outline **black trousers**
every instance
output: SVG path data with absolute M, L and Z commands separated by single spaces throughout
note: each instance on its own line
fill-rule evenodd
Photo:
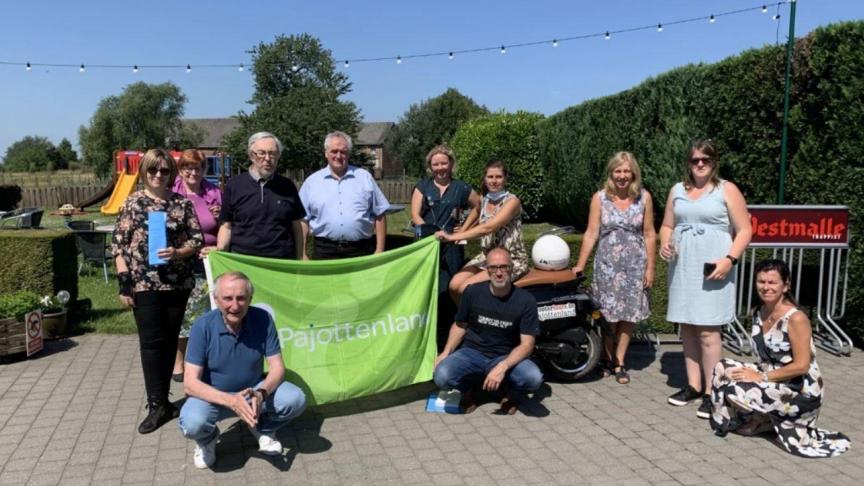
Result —
M 152 291 L 138 292 L 134 294 L 135 306 L 133 310 L 139 337 L 140 352 L 147 396 L 150 400 L 168 400 L 171 376 L 176 355 L 178 336 L 191 290 L 171 290 L 169 291 Z
M 376 240 L 374 236 L 367 239 L 355 241 L 339 241 L 323 238 L 315 237 L 313 243 L 314 259 L 321 260 L 337 259 L 370 255 L 374 253 L 376 244 Z

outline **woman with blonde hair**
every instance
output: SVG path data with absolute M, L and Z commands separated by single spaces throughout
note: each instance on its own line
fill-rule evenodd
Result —
M 597 252 L 595 256 L 592 288 L 610 329 L 603 334 L 608 366 L 604 370 L 605 374 L 613 373 L 618 383 L 626 384 L 631 381 L 624 362 L 635 323 L 644 319 L 650 314 L 648 292 L 654 278 L 656 236 L 653 220 L 653 205 L 650 193 L 642 188 L 640 167 L 632 153 L 623 151 L 615 154 L 608 162 L 603 188 L 592 196 L 587 229 L 584 234 L 577 263 L 573 270 L 577 275 L 582 273 L 593 248 L 597 242 Z

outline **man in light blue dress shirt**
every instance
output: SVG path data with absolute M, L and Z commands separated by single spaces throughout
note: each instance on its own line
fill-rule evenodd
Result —
M 300 197 L 306 212 L 306 218 L 301 222 L 304 240 L 310 232 L 314 238 L 314 259 L 333 259 L 360 256 L 383 252 L 387 233 L 385 213 L 390 205 L 369 171 L 348 164 L 352 146 L 351 136 L 337 130 L 327 135 L 323 144 L 328 166 L 308 176 L 300 190 Z M 309 259 L 304 251 L 303 259 Z

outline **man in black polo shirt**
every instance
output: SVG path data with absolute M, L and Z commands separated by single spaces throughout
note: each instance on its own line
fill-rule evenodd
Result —
M 250 136 L 248 143 L 248 153 L 251 162 L 248 172 L 234 177 L 229 181 L 224 191 L 216 249 L 250 255 L 275 258 L 299 258 L 303 255 L 301 220 L 307 215 L 300 201 L 297 189 L 291 180 L 276 173 L 279 158 L 282 151 L 282 144 L 272 133 L 260 132 Z
M 471 395 L 472 388 L 481 383 L 484 390 L 491 391 L 499 390 L 503 385 L 515 391 L 524 393 L 536 391 L 543 383 L 542 373 L 534 362 L 528 359 L 533 351 L 536 337 L 540 331 L 536 302 L 533 296 L 525 290 L 513 286 L 511 281 L 512 261 L 509 252 L 502 248 L 496 248 L 487 253 L 486 268 L 490 276 L 490 281 L 471 285 L 464 292 L 444 349 L 436 359 L 433 380 L 440 389 L 458 389 L 462 394 L 461 405 L 467 414 L 477 407 Z M 505 391 L 501 404 L 500 412 L 512 415 L 516 410 L 516 404 L 508 398 Z

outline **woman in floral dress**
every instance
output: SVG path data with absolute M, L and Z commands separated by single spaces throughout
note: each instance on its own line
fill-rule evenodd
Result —
M 711 427 L 718 436 L 724 436 L 730 431 L 751 435 L 773 430 L 783 448 L 794 455 L 805 457 L 831 457 L 844 453 L 851 445 L 846 435 L 817 428 L 816 423 L 821 406 L 824 386 L 815 354 L 810 323 L 806 315 L 797 309 L 795 300 L 790 293 L 790 273 L 787 264 L 780 260 L 763 260 L 755 266 L 756 290 L 764 304 L 754 310 L 752 337 L 759 361 L 756 365 L 723 358 L 715 368 L 713 377 Z
M 594 260 L 593 287 L 594 294 L 600 303 L 601 311 L 610 327 L 609 332 L 603 334 L 607 361 L 604 374 L 614 373 L 617 381 L 623 385 L 631 381 L 625 366 L 625 358 L 635 323 L 644 319 L 650 314 L 648 292 L 654 277 L 656 234 L 653 223 L 653 207 L 651 195 L 641 187 L 641 172 L 636 158 L 630 152 L 618 152 L 607 163 L 607 177 L 603 188 L 591 198 L 588 226 L 584 234 L 577 264 L 572 271 L 578 275 L 582 273 L 593 248 L 599 239 L 597 253 Z
M 449 288 L 454 301 L 458 303 L 460 295 L 468 285 L 490 280 L 489 274 L 484 270 L 486 253 L 496 247 L 507 249 L 511 255 L 513 267 L 511 277 L 514 282 L 529 271 L 529 260 L 522 236 L 521 213 L 521 203 L 518 197 L 506 190 L 507 172 L 504 163 L 499 160 L 492 160 L 486 164 L 484 179 L 484 192 L 479 208 L 479 220 L 477 226 L 469 227 L 477 218 L 477 210 L 472 211 L 461 231 L 450 233 L 443 230 L 436 232 L 436 236 L 440 241 L 453 242 L 481 237 L 481 253 L 468 262 L 463 268 L 452 277 Z

